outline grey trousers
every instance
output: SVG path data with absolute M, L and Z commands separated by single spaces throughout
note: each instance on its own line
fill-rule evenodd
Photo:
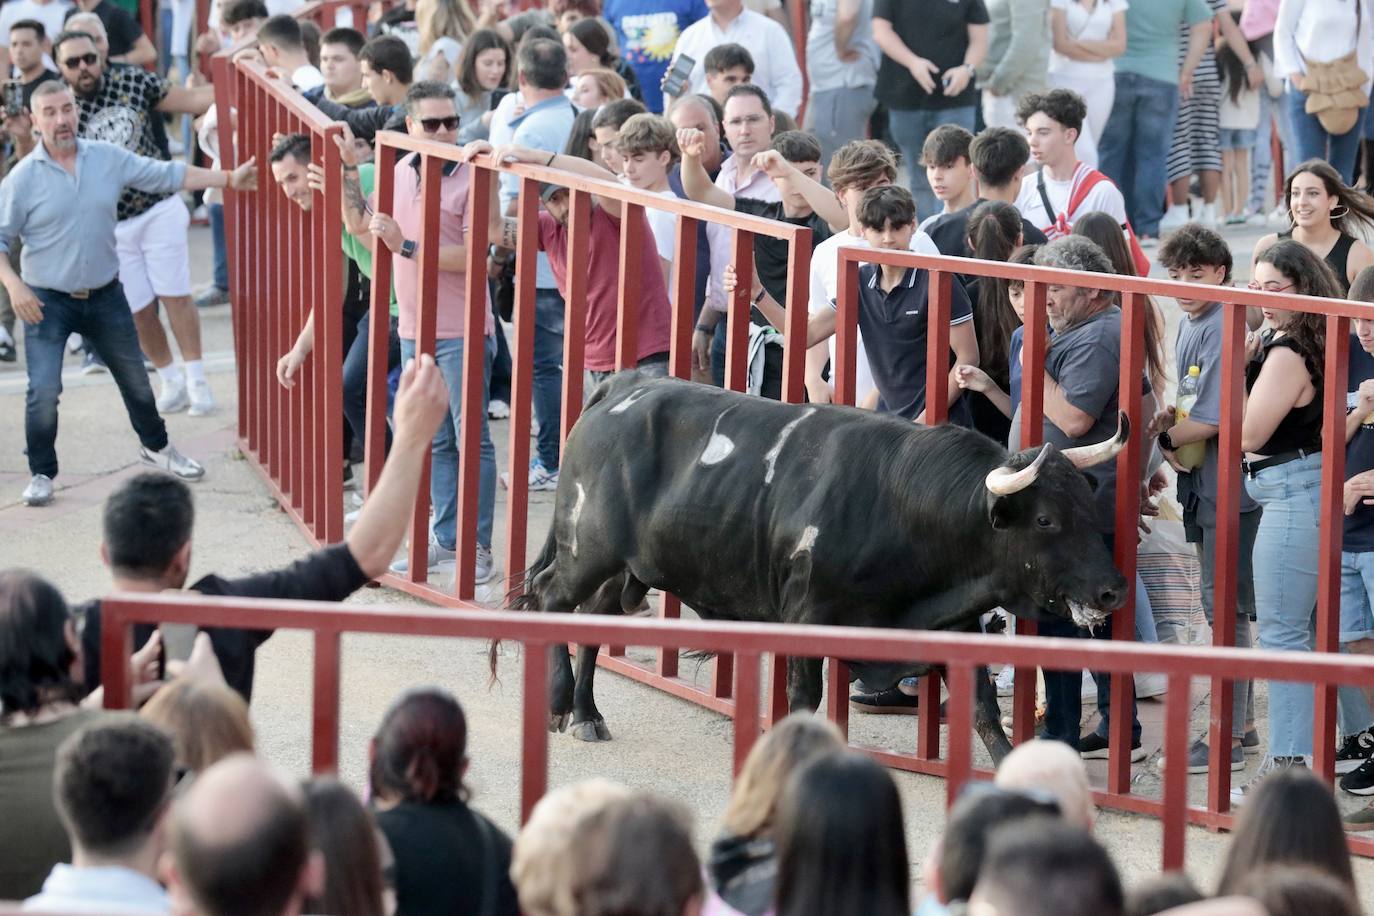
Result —
M 869 119 L 876 105 L 873 86 L 859 88 L 824 90 L 811 93 L 807 106 L 806 119 L 807 128 L 818 137 L 822 151 L 822 163 L 827 164 L 836 150 L 847 143 L 867 136 Z

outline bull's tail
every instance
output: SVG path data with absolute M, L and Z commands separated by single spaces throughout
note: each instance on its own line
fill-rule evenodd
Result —
M 534 562 L 523 573 L 523 585 L 514 587 L 505 597 L 505 604 L 508 609 L 515 611 L 534 611 L 541 610 L 541 599 L 535 590 L 534 583 L 539 575 L 554 564 L 557 556 L 557 545 L 553 527 L 551 525 L 544 545 Z M 489 648 L 489 662 L 490 684 L 496 684 L 500 639 L 492 639 Z

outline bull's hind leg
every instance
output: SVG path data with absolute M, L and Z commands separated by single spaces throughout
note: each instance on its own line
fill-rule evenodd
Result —
M 787 691 L 790 712 L 804 711 L 815 712 L 819 707 L 822 697 L 822 669 L 823 663 L 822 659 L 789 657 L 787 661 Z
M 572 715 L 575 681 L 568 647 L 564 642 L 549 646 L 549 674 L 548 691 L 550 714 L 549 732 L 562 732 L 566 730 Z
M 1001 723 L 1001 711 L 997 698 L 996 688 L 985 666 L 980 666 L 974 671 L 976 689 L 975 730 L 983 742 L 996 767 L 1011 752 L 1012 748 Z
M 594 701 L 594 683 L 599 645 L 579 645 L 578 649 L 571 732 L 574 738 L 585 741 L 606 741 L 611 739 L 611 734 Z M 584 613 L 621 614 L 622 598 L 630 589 L 627 576 L 622 574 L 606 581 L 578 610 Z
M 591 596 L 599 597 L 604 589 L 613 583 L 620 584 L 622 577 L 601 573 L 575 564 L 572 571 L 576 576 L 575 581 L 566 565 L 557 560 L 534 577 L 531 588 L 534 606 L 545 612 L 566 613 L 574 610 Z M 550 716 L 548 729 L 552 732 L 564 732 L 573 719 L 575 687 L 576 682 L 567 644 L 556 644 L 549 647 L 549 677 L 548 692 Z

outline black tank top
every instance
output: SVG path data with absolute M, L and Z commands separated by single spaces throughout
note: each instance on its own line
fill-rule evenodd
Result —
M 1276 348 L 1288 349 L 1303 357 L 1310 377 L 1318 393 L 1309 404 L 1292 408 L 1282 419 L 1267 442 L 1253 451 L 1257 454 L 1271 457 L 1286 452 L 1301 450 L 1320 452 L 1323 415 L 1320 374 L 1315 371 L 1313 362 L 1302 354 L 1296 343 L 1287 336 L 1274 337 L 1274 331 L 1266 331 L 1261 351 L 1246 367 L 1246 392 L 1250 392 L 1270 351 Z
M 1324 259 L 1334 272 L 1343 298 L 1349 294 L 1350 283 L 1348 276 L 1348 256 L 1356 238 L 1341 232 L 1336 242 L 1326 255 Z M 1292 239 L 1292 229 L 1278 234 L 1280 239 Z

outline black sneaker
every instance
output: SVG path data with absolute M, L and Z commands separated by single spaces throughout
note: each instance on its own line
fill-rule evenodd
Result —
M 850 710 L 859 713 L 885 715 L 919 715 L 919 697 L 902 692 L 897 686 L 875 693 L 850 695 Z
M 1374 755 L 1374 726 L 1369 729 L 1347 736 L 1339 747 L 1336 757 L 1335 774 L 1348 774 L 1360 767 Z
M 1347 793 L 1360 796 L 1374 795 L 1374 758 L 1366 760 L 1356 768 L 1343 775 L 1339 781 L 1340 788 Z
M 1080 754 L 1085 759 L 1107 759 L 1109 755 L 1109 740 L 1093 731 L 1080 737 Z M 1138 738 L 1132 742 L 1130 758 L 1132 762 L 1139 762 L 1144 760 L 1147 754 Z

